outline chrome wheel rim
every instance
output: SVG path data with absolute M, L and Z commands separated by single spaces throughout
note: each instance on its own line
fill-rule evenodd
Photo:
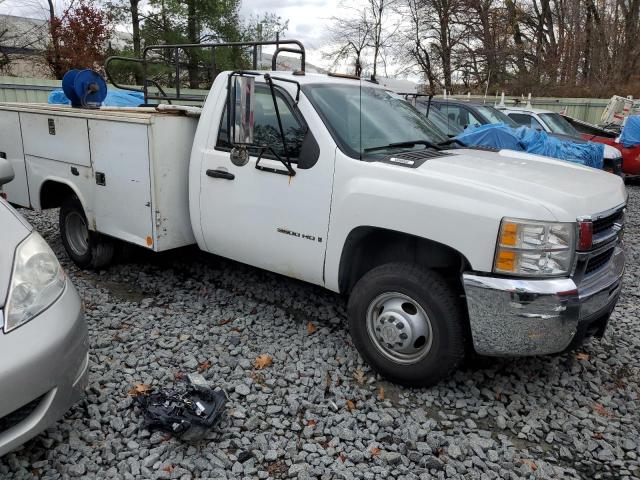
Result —
M 378 295 L 369 305 L 366 316 L 367 331 L 373 343 L 380 353 L 393 362 L 400 364 L 413 364 L 423 359 L 431 349 L 433 336 L 431 323 L 429 317 L 419 303 L 407 295 L 395 291 Z
M 67 242 L 73 253 L 79 256 L 85 255 L 89 249 L 89 230 L 83 217 L 78 212 L 73 212 L 66 216 L 65 223 L 65 227 Z

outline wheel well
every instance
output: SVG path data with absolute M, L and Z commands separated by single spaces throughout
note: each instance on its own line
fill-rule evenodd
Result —
M 69 185 L 63 183 L 51 180 L 47 180 L 42 186 L 40 192 L 40 205 L 41 209 L 57 208 L 61 206 L 68 197 L 75 196 L 77 195 Z
M 343 249 L 339 267 L 339 284 L 340 292 L 346 294 L 350 293 L 353 287 L 362 276 L 374 267 L 391 262 L 409 262 L 440 271 L 460 288 L 460 273 L 469 267 L 469 262 L 461 253 L 454 249 L 441 243 L 401 232 L 374 227 L 359 227 L 350 232 Z

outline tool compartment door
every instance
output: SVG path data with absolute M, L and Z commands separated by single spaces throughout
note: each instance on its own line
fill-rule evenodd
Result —
M 20 120 L 23 134 L 24 154 L 84 166 L 91 166 L 91 160 L 89 150 L 89 140 L 87 136 L 87 118 L 67 117 L 49 113 L 28 113 L 20 112 Z
M 89 119 L 89 137 L 94 174 L 95 190 L 94 206 L 95 205 L 96 231 L 145 247 L 153 248 L 153 220 L 151 200 L 151 190 L 148 139 L 148 126 L 144 124 Z

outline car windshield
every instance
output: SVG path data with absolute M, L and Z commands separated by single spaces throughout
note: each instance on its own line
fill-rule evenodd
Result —
M 477 110 L 493 124 L 499 123 L 503 123 L 510 127 L 515 128 L 520 126 L 508 116 L 502 112 L 491 106 L 482 105 L 480 106 L 476 106 Z
M 575 137 L 580 137 L 580 133 L 566 120 L 563 117 L 556 113 L 542 113 L 538 115 L 546 124 L 553 133 L 563 134 Z
M 417 142 L 428 142 L 437 143 L 447 140 L 447 136 L 399 95 L 382 89 L 355 82 L 352 84 L 332 84 L 308 85 L 303 87 L 304 92 L 320 115 L 341 150 L 353 158 L 387 155 L 391 151 L 417 149 L 424 149 L 426 145 Z M 405 145 L 391 145 L 404 143 Z

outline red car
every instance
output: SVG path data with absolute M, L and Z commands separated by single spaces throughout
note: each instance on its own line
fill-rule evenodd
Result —
M 617 143 L 616 140 L 619 136 L 619 133 L 599 127 L 595 125 L 564 115 L 562 116 L 579 131 L 583 139 L 590 141 L 598 142 L 612 146 L 620 151 L 622 155 L 623 163 L 622 167 L 624 174 L 631 176 L 640 175 L 640 145 L 629 148 L 624 147 L 621 143 Z

